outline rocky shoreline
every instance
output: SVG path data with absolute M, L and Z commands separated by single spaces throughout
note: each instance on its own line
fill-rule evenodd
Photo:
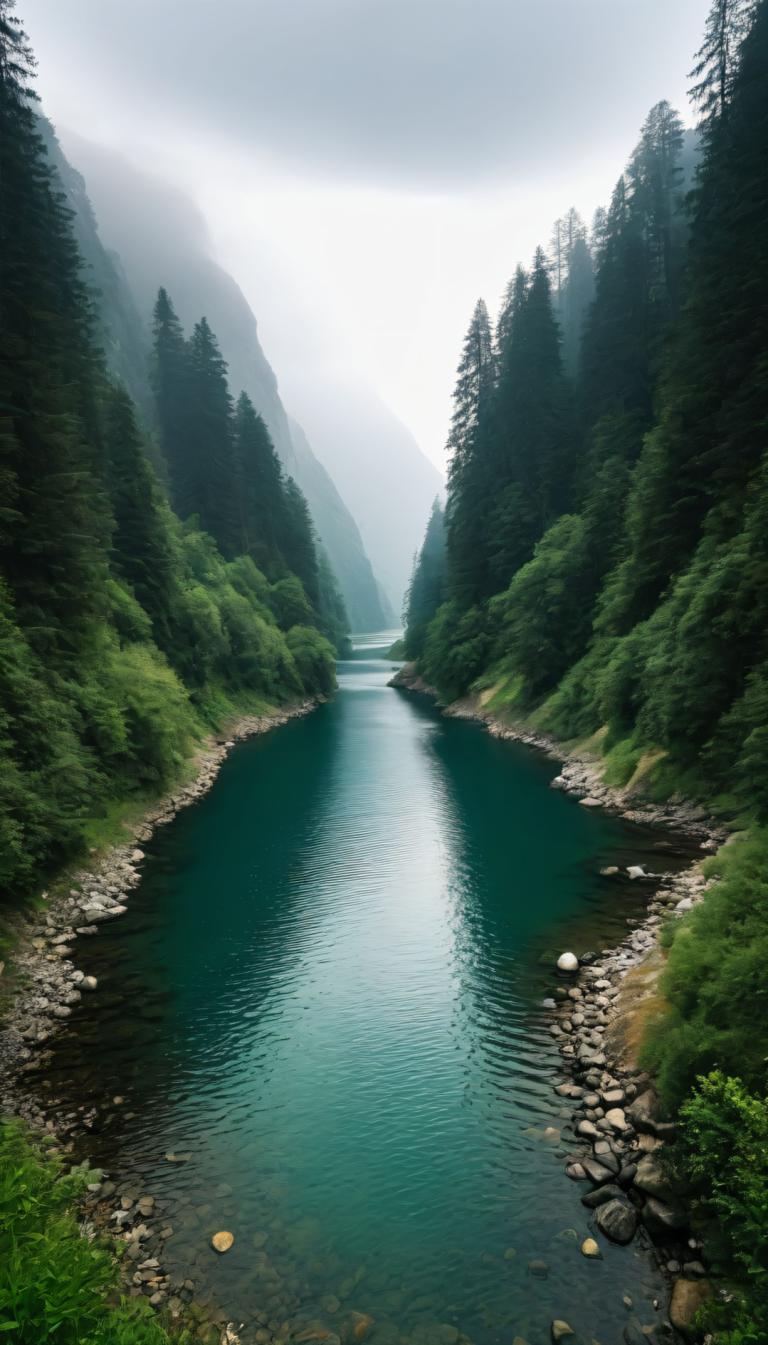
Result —
M 568 1106 L 572 1148 L 566 1159 L 567 1177 L 588 1187 L 582 1199 L 596 1230 L 613 1243 L 626 1244 L 638 1235 L 658 1263 L 669 1285 L 668 1317 L 660 1326 L 686 1339 L 696 1339 L 693 1321 L 699 1309 L 714 1293 L 697 1239 L 691 1235 L 687 1212 L 675 1194 L 662 1159 L 663 1146 L 675 1140 L 675 1124 L 666 1117 L 650 1076 L 637 1066 L 632 1031 L 650 1004 L 663 963 L 658 937 L 663 921 L 681 917 L 703 900 L 709 884 L 698 860 L 676 874 L 650 874 L 637 864 L 623 871 L 612 867 L 601 872 L 602 881 L 648 883 L 648 911 L 616 948 L 582 952 L 573 971 L 560 971 L 552 996 L 544 1002 L 553 1015 L 552 1031 L 562 1058 L 562 1077 L 553 1088 Z M 599 759 L 569 751 L 546 735 L 506 723 L 472 697 L 444 708 L 445 715 L 482 722 L 493 737 L 525 743 L 563 764 L 551 785 L 576 797 L 581 806 L 602 809 L 629 822 L 676 832 L 710 854 L 728 841 L 728 832 L 700 807 L 680 798 L 658 805 L 603 783 Z M 631 1317 L 623 1330 L 625 1345 L 642 1345 L 661 1340 L 660 1331 Z M 435 698 L 438 694 L 406 665 L 389 685 Z M 599 1242 L 590 1236 L 581 1243 L 584 1256 L 600 1256 Z
M 50 1040 L 63 1029 L 82 996 L 98 993 L 98 980 L 75 964 L 87 960 L 87 938 L 98 933 L 99 925 L 125 914 L 130 894 L 141 883 L 142 846 L 150 840 L 157 828 L 171 822 L 182 809 L 196 803 L 211 789 L 230 750 L 240 741 L 268 732 L 310 712 L 321 702 L 316 699 L 266 714 L 241 716 L 231 727 L 227 737 L 208 738 L 196 754 L 194 778 L 148 809 L 139 823 L 130 828 L 132 839 L 112 846 L 97 862 L 70 875 L 67 890 L 41 894 L 45 906 L 24 918 L 14 949 L 12 979 L 0 1026 L 0 1112 L 20 1117 L 43 1136 L 52 1153 L 72 1154 L 77 1136 L 98 1125 L 97 1109 L 86 1102 L 67 1115 L 57 1114 L 54 1103 L 47 1115 L 35 1091 L 34 1078 L 44 1072 L 51 1057 Z M 117 1242 L 129 1294 L 146 1296 L 154 1307 L 167 1310 L 171 1318 L 178 1320 L 192 1312 L 195 1284 L 189 1279 L 174 1281 L 162 1271 L 162 1249 L 174 1230 L 163 1222 L 153 1197 L 128 1183 L 119 1185 L 100 1179 L 89 1184 L 83 1203 L 83 1232 L 88 1236 L 106 1230 Z M 215 1307 L 200 1319 L 211 1323 L 212 1339 L 237 1343 L 234 1325 Z M 115 1096 L 111 1105 L 119 1108 L 123 1099 Z M 178 1155 L 166 1155 L 169 1161 L 180 1161 Z

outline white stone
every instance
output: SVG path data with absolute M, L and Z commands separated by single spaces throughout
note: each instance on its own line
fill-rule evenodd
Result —
M 567 972 L 574 972 L 578 970 L 579 964 L 578 958 L 572 952 L 568 951 L 560 955 L 557 961 L 557 966 L 560 971 Z

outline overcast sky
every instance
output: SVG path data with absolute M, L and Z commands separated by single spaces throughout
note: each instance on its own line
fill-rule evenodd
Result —
M 39 60 L 38 91 L 53 122 L 113 148 L 191 193 L 208 219 L 215 253 L 241 284 L 259 319 L 262 340 L 288 402 L 305 372 L 315 378 L 355 369 L 411 428 L 425 452 L 442 466 L 455 370 L 463 334 L 476 298 L 483 294 L 492 310 L 518 260 L 527 261 L 538 241 L 547 241 L 552 220 L 573 204 L 587 217 L 607 199 L 651 104 L 666 96 L 690 119 L 685 91 L 710 0 L 19 0 L 18 7 Z

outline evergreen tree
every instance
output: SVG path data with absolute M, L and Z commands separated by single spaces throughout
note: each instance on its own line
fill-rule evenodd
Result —
M 697 54 L 696 63 L 690 75 L 696 81 L 691 90 L 691 97 L 699 105 L 704 133 L 709 134 L 727 113 L 741 46 L 755 12 L 755 0 L 713 0 L 706 23 L 704 42 Z
M 451 456 L 449 470 L 449 494 L 446 522 L 449 544 L 449 586 L 451 594 L 461 606 L 468 607 L 486 594 L 488 581 L 484 547 L 486 536 L 484 513 L 488 493 L 493 487 L 492 466 L 489 455 L 492 405 L 495 385 L 495 362 L 490 322 L 485 302 L 478 300 L 464 343 L 454 396 L 454 409 L 448 443 Z
M 189 354 L 181 325 L 165 288 L 160 288 L 153 312 L 153 355 L 152 378 L 161 450 L 168 470 L 172 502 L 177 512 L 182 512 L 181 498 L 184 490 L 190 423 L 190 391 Z
M 35 116 L 29 83 L 35 67 L 33 58 L 9 0 L 0 0 L 0 182 L 2 186 L 0 241 L 0 565 L 13 593 L 17 614 L 38 649 L 55 658 L 76 653 L 84 624 L 101 605 L 106 571 L 102 556 L 110 524 L 103 480 L 103 457 L 98 435 L 97 398 L 103 371 L 92 343 L 92 309 L 80 275 L 80 261 L 71 233 L 69 212 L 55 185 Z
M 573 470 L 574 437 L 569 396 L 563 372 L 558 327 L 553 310 L 547 263 L 541 248 L 535 255 L 530 283 L 509 324 L 509 335 L 500 354 L 497 391 L 494 400 L 493 438 L 494 502 L 491 506 L 491 526 L 486 533 L 486 553 L 489 559 L 488 586 L 482 597 L 503 588 L 517 567 L 529 557 L 536 541 L 569 502 Z M 516 289 L 517 299 L 522 298 L 521 288 Z
M 105 437 L 108 463 L 108 482 L 114 525 L 111 542 L 112 567 L 129 584 L 139 603 L 152 619 L 154 636 L 160 648 L 169 653 L 172 647 L 175 560 L 166 516 L 152 468 L 145 453 L 132 402 L 124 388 L 112 388 L 107 396 Z
M 189 419 L 184 463 L 179 474 L 178 509 L 182 517 L 196 516 L 204 530 L 214 538 L 225 556 L 232 556 L 238 552 L 238 510 L 234 452 L 232 404 L 227 382 L 227 366 L 221 355 L 216 339 L 206 319 L 202 318 L 195 326 L 189 344 Z
M 414 568 L 406 598 L 405 622 L 406 630 L 404 640 L 407 659 L 414 660 L 422 655 L 428 626 L 445 599 L 446 554 L 444 516 L 440 501 L 436 498 L 433 504 L 422 547 L 414 563 Z
M 259 567 L 269 574 L 280 560 L 281 519 L 286 513 L 285 490 L 282 468 L 265 423 L 256 411 L 249 397 L 243 391 L 237 401 L 234 419 L 234 449 L 240 534 L 240 551 L 251 554 Z

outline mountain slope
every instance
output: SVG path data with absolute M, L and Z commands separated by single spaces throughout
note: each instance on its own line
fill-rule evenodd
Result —
M 421 544 L 434 498 L 443 492 L 444 483 L 437 469 L 423 454 L 410 431 L 375 394 L 359 384 L 319 381 L 313 385 L 306 381 L 291 390 L 291 403 L 295 406 L 319 458 L 330 473 L 357 520 L 365 548 L 395 610 L 399 613 L 409 580 L 414 556 Z
M 305 436 L 291 430 L 274 375 L 259 342 L 256 319 L 235 280 L 211 258 L 205 224 L 193 203 L 183 194 L 140 172 L 127 162 L 76 136 L 65 136 L 67 150 L 84 174 L 87 183 L 73 190 L 72 205 L 84 217 L 78 228 L 98 240 L 88 199 L 92 200 L 101 236 L 119 256 L 134 301 L 130 306 L 147 320 L 160 284 L 168 288 L 182 323 L 187 329 L 204 313 L 217 336 L 229 368 L 229 381 L 234 392 L 246 391 L 265 420 L 283 464 L 305 494 L 321 540 L 338 577 L 353 629 L 376 629 L 390 624 L 391 614 L 382 603 L 378 587 L 355 522 L 327 471 L 316 459 Z M 85 251 L 94 268 L 94 282 L 100 286 L 99 263 L 92 260 L 98 249 L 93 245 Z M 129 377 L 125 377 L 131 392 L 138 396 Z

